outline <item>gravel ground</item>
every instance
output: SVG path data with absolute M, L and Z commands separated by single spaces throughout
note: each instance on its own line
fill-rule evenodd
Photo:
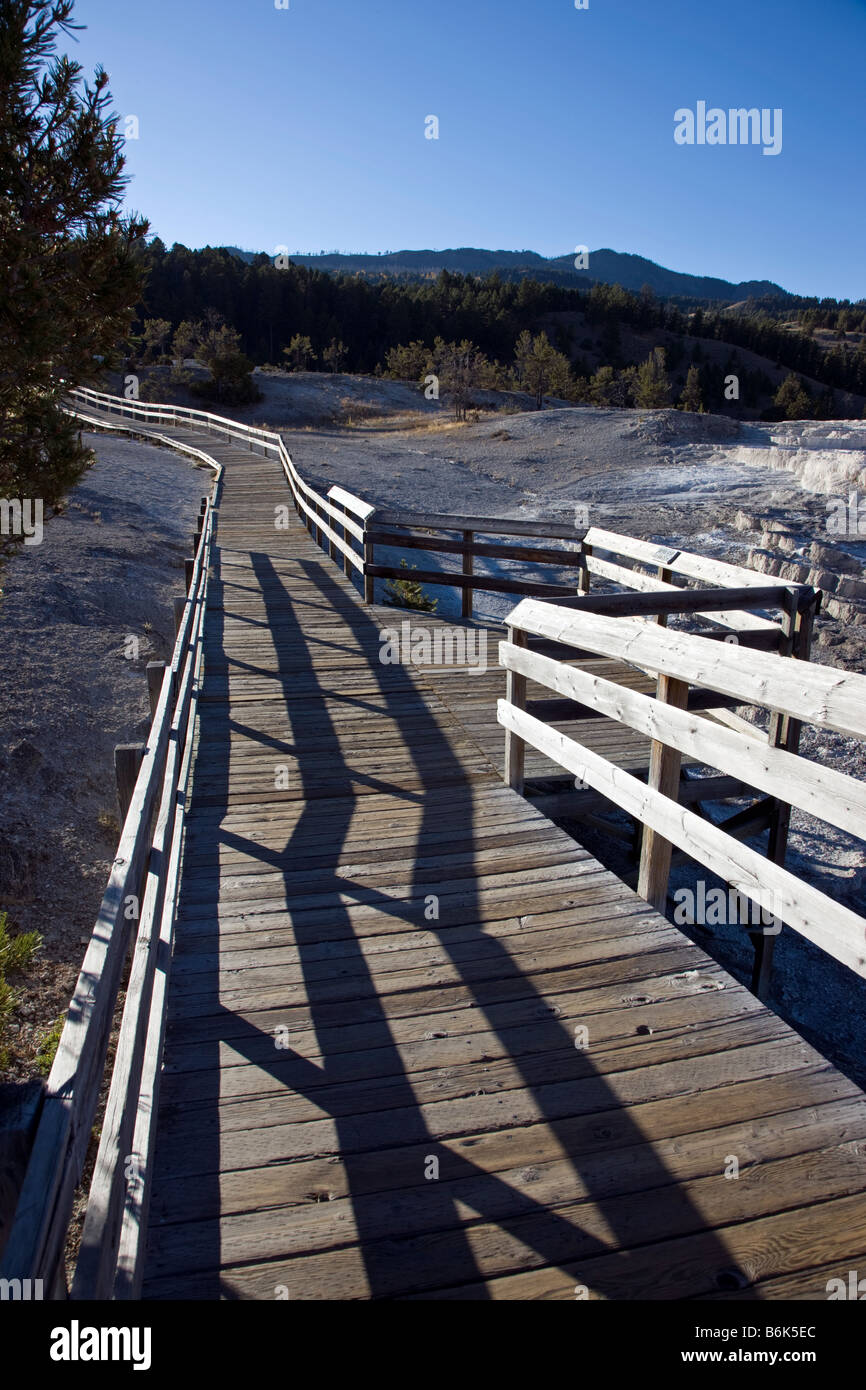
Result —
M 201 472 L 168 451 L 127 440 L 85 435 L 85 442 L 98 451 L 98 460 L 69 498 L 65 514 L 46 522 L 42 545 L 23 547 L 0 575 L 0 668 L 4 690 L 0 717 L 0 910 L 7 910 L 13 930 L 38 930 L 44 946 L 24 978 L 11 978 L 23 996 L 6 1039 L 9 1054 L 5 1080 L 32 1073 L 34 1054 L 49 1028 L 67 1006 L 102 897 L 119 832 L 113 765 L 114 744 L 142 741 L 150 722 L 145 673 L 147 661 L 167 658 L 173 644 L 172 597 L 183 589 L 183 569 L 201 496 L 210 489 L 210 471 Z

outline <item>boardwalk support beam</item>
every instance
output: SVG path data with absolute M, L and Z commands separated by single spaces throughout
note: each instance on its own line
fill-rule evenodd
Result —
M 671 843 L 647 825 L 643 832 L 637 893 L 660 911 L 665 910 L 672 849 Z M 682 755 L 678 750 L 658 740 L 652 740 L 648 786 L 675 801 L 678 797 Z M 681 710 L 688 706 L 689 683 L 661 674 L 658 679 L 656 698 L 661 703 L 672 705 Z
M 473 607 L 473 589 L 467 584 L 462 591 L 462 604 L 461 611 L 463 619 L 471 619 Z M 467 548 L 463 555 L 463 575 L 472 576 L 473 572 L 473 556 L 471 550 Z M 474 532 L 467 530 L 462 533 L 465 544 L 470 548 L 472 544 Z
M 153 720 L 159 700 L 166 666 L 165 661 L 156 661 L 147 663 L 146 672 L 151 716 Z
M 121 826 L 125 821 L 128 813 L 139 772 L 144 757 L 146 746 L 142 744 L 121 744 L 114 748 L 114 761 Z
M 512 730 L 507 728 L 505 734 L 505 778 L 509 786 L 522 795 L 524 790 L 525 756 L 525 740 Z M 509 669 L 506 680 L 506 700 L 517 709 L 525 711 L 527 682 L 525 676 Z M 517 647 L 525 649 L 527 645 L 527 635 L 524 631 L 508 627 L 508 640 Z

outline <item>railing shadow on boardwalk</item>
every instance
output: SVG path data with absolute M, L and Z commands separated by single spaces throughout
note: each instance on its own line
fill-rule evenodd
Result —
M 642 1144 L 647 1198 L 654 1206 L 656 1238 L 702 1234 L 710 1244 L 702 1251 L 713 1274 L 731 1269 L 731 1257 L 584 1051 L 580 1051 L 501 940 L 484 933 L 474 878 L 461 879 L 460 946 L 450 940 L 447 904 L 439 922 L 424 921 L 418 907 L 437 885 L 422 863 L 429 831 L 441 829 L 441 803 L 420 798 L 423 811 L 415 845 L 412 901 L 401 904 L 383 894 L 377 903 L 364 886 L 365 900 L 404 920 L 406 930 L 434 931 L 475 1007 L 481 1010 L 551 1134 L 558 1140 L 586 1197 L 608 1225 L 611 1237 L 604 1241 L 580 1228 L 580 1208 L 572 1206 L 568 1220 L 436 1140 L 429 1130 L 348 911 L 336 904 L 330 911 L 329 939 L 342 924 L 343 963 L 353 978 L 352 1010 L 362 1006 L 368 1048 L 377 1048 L 377 1076 L 387 1079 L 387 1110 L 367 1112 L 359 1126 L 357 1085 L 348 1080 L 346 1052 L 326 1053 L 334 1025 L 333 996 L 316 952 L 321 928 L 292 911 L 291 846 L 318 845 L 317 891 L 350 898 L 361 889 L 338 871 L 355 808 L 354 775 L 346 761 L 327 706 L 334 697 L 318 679 L 301 712 L 287 705 L 301 786 L 312 791 L 288 843 L 278 852 L 258 843 L 255 837 L 215 828 L 215 839 L 286 873 L 284 910 L 291 917 L 312 1027 L 323 1048 L 321 1065 L 274 1047 L 274 1036 L 241 1019 L 219 998 L 219 921 L 199 943 L 215 963 L 202 979 L 213 1015 L 227 1024 L 218 1030 L 235 1052 L 332 1117 L 368 1285 L 367 1297 L 378 1298 L 466 1285 L 465 1297 L 485 1299 L 488 1273 L 478 1267 L 458 1201 L 535 1252 L 533 1267 L 590 1264 L 594 1256 L 621 1254 L 591 1286 L 598 1296 L 622 1299 L 628 1286 L 629 1246 L 635 1243 L 629 1220 L 600 1181 L 597 1149 L 583 1171 L 580 1154 L 571 1154 L 567 1122 L 574 1114 L 616 1116 L 619 1149 Z M 386 720 L 412 716 L 412 732 L 404 745 L 425 748 L 425 763 L 416 768 L 423 785 L 426 767 L 437 766 L 436 785 L 449 784 L 448 822 L 457 847 L 475 850 L 472 785 L 408 671 L 378 664 L 379 626 L 360 605 L 349 604 L 327 561 L 300 560 L 300 569 L 349 627 L 379 683 Z M 196 1105 L 201 1127 L 196 1139 L 198 1207 L 214 1214 L 198 1228 L 194 1279 L 198 1297 L 237 1297 L 221 1274 L 219 1086 L 212 1087 L 212 1100 Z M 382 1231 L 382 1196 L 388 1181 L 372 1194 L 367 1177 L 370 1153 L 392 1150 L 395 1112 L 399 1111 L 400 1146 L 415 1146 L 440 1160 L 440 1181 L 417 1181 L 424 1194 L 423 1220 L 411 1231 L 399 1217 L 399 1228 Z M 211 771 L 209 783 L 222 811 L 228 809 L 229 721 L 228 672 L 208 675 L 206 742 L 199 754 Z M 270 624 L 276 620 L 290 650 L 310 646 L 290 589 L 264 553 L 251 556 Z M 518 1044 L 527 1020 L 509 1023 L 509 1000 L 536 1002 L 538 1036 L 529 1055 Z M 305 759 L 304 743 L 330 751 L 329 795 L 315 795 L 313 767 Z M 231 612 L 225 581 L 217 575 L 211 586 L 210 639 L 217 638 L 222 620 L 220 589 Z M 417 1279 L 405 1278 L 412 1236 L 417 1235 Z M 216 855 L 209 870 L 212 902 L 218 900 L 220 871 Z M 205 1064 L 218 1074 L 220 1045 L 215 1032 Z M 566 1100 L 569 1083 L 581 1090 L 579 1105 L 570 1108 Z M 274 1284 L 283 1282 L 288 1261 L 276 1260 Z M 214 793 L 212 772 L 225 769 L 222 790 Z M 243 733 L 273 747 L 273 740 L 245 727 Z M 260 671 L 291 688 L 290 677 L 271 671 Z M 151 1250 L 159 1251 L 159 1227 L 151 1232 Z M 322 871 L 320 855 L 326 846 L 331 867 Z M 291 1209 L 274 1219 L 291 1223 Z M 561 1083 L 553 1101 L 549 1081 Z M 405 1257 L 396 1259 L 398 1237 Z

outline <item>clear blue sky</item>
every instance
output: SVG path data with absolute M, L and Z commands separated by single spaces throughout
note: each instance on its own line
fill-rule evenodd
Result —
M 235 244 L 252 250 L 362 251 L 479 246 L 563 254 L 579 244 L 635 252 L 677 270 L 738 280 L 768 277 L 795 292 L 857 299 L 866 296 L 864 140 L 866 0 L 591 0 L 583 11 L 570 0 L 296 0 L 278 11 L 273 0 L 78 0 L 75 17 L 88 27 L 68 48 L 89 71 L 100 61 L 110 74 L 115 110 L 140 120 L 140 139 L 128 142 L 129 206 L 143 213 L 167 244 Z M 775 157 L 754 146 L 677 146 L 673 140 L 674 110 L 706 105 L 783 109 L 783 148 Z M 439 141 L 423 138 L 427 115 L 440 118 Z

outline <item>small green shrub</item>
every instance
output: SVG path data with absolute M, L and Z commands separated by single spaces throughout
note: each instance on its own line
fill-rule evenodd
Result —
M 51 1070 L 65 1021 L 65 1016 L 61 1015 L 53 1024 L 39 1045 L 36 1056 L 36 1067 L 41 1075 L 47 1076 Z
M 438 605 L 438 599 L 432 599 L 425 593 L 421 583 L 408 577 L 412 570 L 417 570 L 417 565 L 408 566 L 404 558 L 400 560 L 400 567 L 407 571 L 407 578 L 391 579 L 386 580 L 384 603 L 389 606 L 412 609 L 425 612 L 434 613 Z
M 19 1001 L 19 996 L 6 979 L 6 972 L 24 969 L 32 959 L 41 944 L 41 938 L 38 932 L 22 933 L 15 937 L 9 936 L 8 919 L 7 913 L 0 911 L 0 1066 L 8 1066 L 8 1051 L 3 1045 L 3 1034 Z
M 41 938 L 38 932 L 23 933 L 13 938 L 8 935 L 8 915 L 4 912 L 0 912 L 0 977 L 8 970 L 21 970 L 28 964 L 41 944 Z

